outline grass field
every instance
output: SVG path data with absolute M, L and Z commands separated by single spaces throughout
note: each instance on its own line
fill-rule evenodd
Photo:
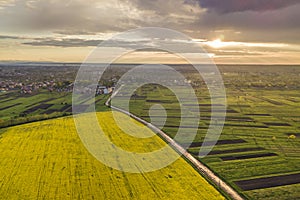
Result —
M 37 94 L 29 95 L 20 94 L 19 92 L 15 91 L 4 93 L 0 93 L 0 127 L 5 127 L 36 121 L 68 115 L 72 114 L 72 93 L 63 92 L 63 93 L 54 92 L 50 92 L 46 90 L 41 90 Z M 108 96 L 106 95 L 95 96 L 96 108 L 98 111 L 107 110 L 103 105 Z M 84 98 L 81 100 L 79 100 L 80 106 L 87 109 L 91 103 Z
M 104 165 L 89 154 L 83 145 L 76 132 L 74 122 L 72 117 L 54 119 L 26 124 L 5 129 L 1 129 L 0 150 L 0 198 L 3 199 L 210 199 L 225 199 L 222 195 L 189 165 L 184 159 L 180 158 L 171 165 L 158 171 L 138 174 L 126 173 L 113 169 Z M 150 151 L 166 145 L 157 135 L 134 144 L 114 123 L 111 112 L 102 112 L 98 114 L 98 118 L 101 123 L 105 132 L 114 142 L 114 144 L 119 145 L 123 148 L 134 151 Z M 142 125 L 137 123 L 135 127 L 130 127 L 132 131 L 140 132 Z M 159 160 L 155 160 L 152 162 L 159 162 Z
M 272 89 L 268 90 L 264 89 L 255 89 L 249 88 L 241 90 L 227 87 L 227 114 L 224 128 L 217 144 L 209 155 L 200 160 L 208 166 L 223 179 L 225 180 L 248 199 L 300 199 L 300 180 L 296 178 L 300 172 L 300 145 L 299 134 L 300 130 L 299 123 L 300 102 L 299 91 L 294 89 Z M 168 89 L 161 87 L 152 87 L 148 85 L 136 90 L 137 96 L 142 96 L 145 98 L 131 99 L 131 104 L 130 111 L 150 122 L 149 112 L 149 108 L 155 104 L 161 104 L 166 110 L 168 117 L 163 129 L 169 136 L 174 137 L 180 124 L 180 107 Z M 210 100 L 205 90 L 199 89 L 197 95 L 199 99 L 199 104 L 201 115 L 198 132 L 194 141 L 188 151 L 198 158 L 199 151 L 204 137 L 208 128 L 211 112 Z M 238 186 L 237 183 L 242 180 L 251 180 L 252 184 L 257 185 L 261 182 L 261 178 L 267 178 L 268 181 L 258 189 L 243 190 L 242 185 Z M 293 181 L 282 175 L 289 175 L 296 177 Z M 162 116 L 152 116 L 153 121 L 164 117 Z M 271 183 L 273 179 L 283 185 Z M 184 127 L 187 133 L 191 130 L 189 127 Z M 191 111 L 190 115 L 191 117 L 195 114 Z M 160 99 L 157 101 L 152 101 L 152 99 Z

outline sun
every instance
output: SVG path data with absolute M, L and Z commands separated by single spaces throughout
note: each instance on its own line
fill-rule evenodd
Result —
M 221 39 L 218 39 L 208 42 L 208 45 L 214 48 L 220 48 L 225 46 L 225 45 L 224 41 L 223 43 Z

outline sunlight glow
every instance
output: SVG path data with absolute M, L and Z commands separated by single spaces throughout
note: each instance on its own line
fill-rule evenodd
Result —
M 214 48 L 221 48 L 225 46 L 226 46 L 226 44 L 224 41 L 223 43 L 221 39 L 216 39 L 216 40 L 208 42 L 208 45 Z
M 231 41 L 227 42 L 223 41 L 220 39 L 216 39 L 216 40 L 204 42 L 204 44 L 205 44 L 213 48 L 217 49 L 227 47 L 256 47 L 273 48 L 286 48 L 290 46 L 289 44 L 277 43 L 259 43 L 241 42 L 237 42 Z

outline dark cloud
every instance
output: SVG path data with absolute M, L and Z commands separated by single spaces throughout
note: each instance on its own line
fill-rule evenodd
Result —
M 140 10 L 146 11 L 150 11 L 157 14 L 157 15 L 164 16 L 168 16 L 171 14 L 190 15 L 194 14 L 193 13 L 197 7 L 191 2 L 187 2 L 184 0 L 147 0 L 127 0 L 126 3 L 131 5 L 139 9 Z
M 134 48 L 138 48 L 150 41 L 132 41 L 118 40 L 114 40 L 104 41 L 106 42 L 102 44 L 103 40 L 98 40 L 94 39 L 92 40 L 86 39 L 62 38 L 64 39 L 48 38 L 36 38 L 31 41 L 27 42 L 25 42 L 21 43 L 25 45 L 36 46 L 42 46 L 63 47 L 95 47 L 100 45 L 100 43 L 102 47 L 113 47 Z
M 13 36 L 1 35 L 0 34 L 0 39 L 24 39 L 21 37 Z
M 141 36 L 145 39 L 133 40 L 132 39 L 128 40 L 119 38 L 115 38 L 110 40 L 105 41 L 101 40 L 76 39 L 64 38 L 60 39 L 52 38 L 37 38 L 22 43 L 23 45 L 38 46 L 64 47 L 95 47 L 99 46 L 103 47 L 122 48 L 141 52 L 167 52 L 163 49 L 172 49 L 176 53 L 203 53 L 200 43 L 191 43 L 191 41 L 186 39 L 178 40 L 178 38 L 175 38 L 167 40 L 163 38 L 145 38 L 148 36 Z
M 74 39 L 35 39 L 35 41 L 28 42 L 22 43 L 26 45 L 37 46 L 47 46 L 64 47 L 82 47 L 95 46 L 99 45 L 102 41 L 103 40 L 92 40 Z
M 234 12 L 251 11 L 261 11 L 274 10 L 300 3 L 299 0 L 198 0 L 199 3 L 201 7 L 209 9 L 214 10 L 220 13 L 230 13 Z
M 210 12 L 208 11 L 204 13 L 192 24 L 190 24 L 190 35 L 196 38 L 200 36 L 202 38 L 206 38 L 213 40 L 217 38 L 221 38 L 226 41 L 258 42 L 292 43 L 300 43 L 299 33 L 300 29 L 300 20 L 298 20 L 300 16 L 300 4 L 296 4 L 291 6 L 266 12 L 256 12 L 250 11 L 238 12 L 234 12 L 223 14 L 216 12 Z M 214 32 L 217 30 L 222 30 L 219 32 Z
M 53 33 L 56 33 L 62 35 L 95 35 L 98 33 L 94 32 L 86 31 L 82 30 L 78 30 L 74 29 L 76 30 L 61 30 L 53 31 Z

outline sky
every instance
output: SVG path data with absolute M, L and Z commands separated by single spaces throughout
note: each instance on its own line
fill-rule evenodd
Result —
M 116 34 L 133 29 L 144 27 L 159 27 L 171 29 L 188 35 L 192 41 L 198 44 L 207 51 L 209 56 L 214 62 L 222 64 L 300 64 L 300 58 L 299 54 L 300 48 L 300 0 L 294 0 L 27 0 L 0 0 L 0 61 L 39 61 L 62 62 L 83 62 L 93 49 L 103 41 L 107 40 Z M 162 60 L 162 62 L 172 63 L 180 62 L 171 55 L 151 50 L 135 52 L 123 59 L 119 59 L 119 62 L 140 62 L 140 56 L 148 56 L 154 61 Z M 127 45 L 136 45 L 139 41 L 133 39 L 125 41 Z M 111 44 L 109 52 L 116 47 Z

